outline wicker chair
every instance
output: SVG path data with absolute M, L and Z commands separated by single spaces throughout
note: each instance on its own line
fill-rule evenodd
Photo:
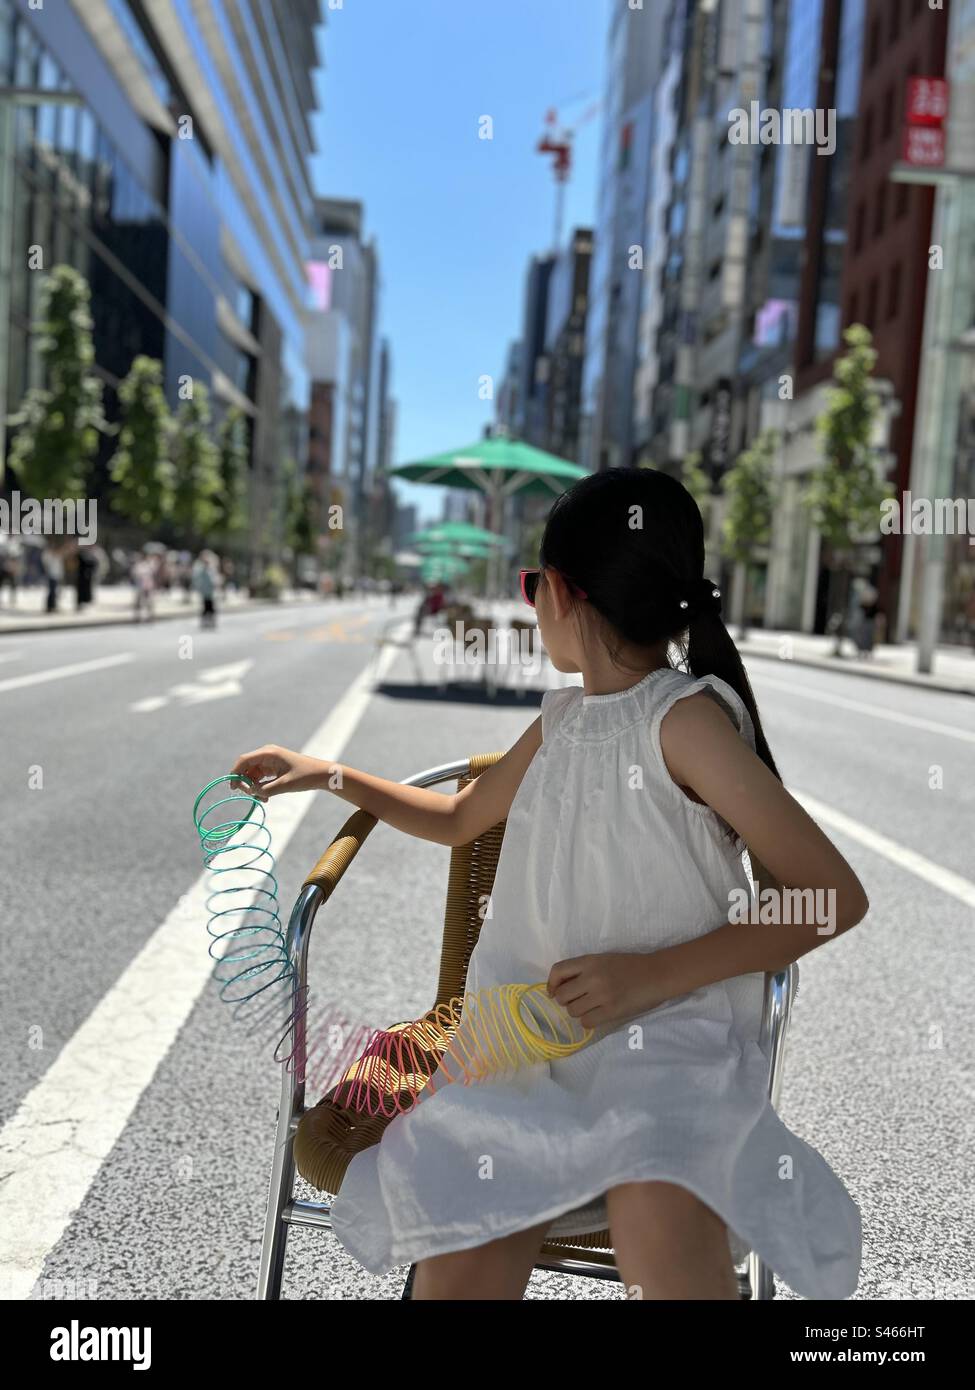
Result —
M 294 1067 L 282 1067 L 282 1087 L 260 1265 L 258 1298 L 271 1301 L 280 1298 L 288 1231 L 292 1224 L 330 1230 L 330 1203 L 294 1199 L 295 1170 L 317 1190 L 337 1195 L 351 1158 L 380 1139 L 396 1108 L 390 1105 L 390 1118 L 365 1115 L 343 1107 L 335 1098 L 340 1082 L 310 1110 L 304 1106 L 305 1038 L 298 1034 Z M 450 862 L 444 932 L 436 997 L 432 1008 L 464 993 L 468 964 L 480 930 L 479 906 L 491 892 L 505 828 L 502 821 L 468 844 L 453 849 Z M 296 967 L 294 989 L 303 998 L 311 929 L 320 906 L 327 902 L 376 822 L 373 816 L 357 810 L 346 822 L 309 875 L 294 906 L 288 929 L 288 946 Z M 535 1268 L 619 1281 L 608 1231 L 550 1240 L 542 1246 Z M 790 1009 L 798 979 L 794 964 L 782 973 L 767 976 L 761 1042 L 769 1064 L 769 1094 L 774 1106 L 778 1103 Z M 404 780 L 406 785 L 427 787 L 456 779 L 459 790 L 503 755 L 492 752 L 431 769 Z M 753 1252 L 739 1278 L 741 1297 L 759 1300 L 775 1297 L 772 1273 Z M 390 1075 L 385 1092 L 391 1099 L 397 1090 L 395 1073 Z M 411 1267 L 402 1296 L 409 1299 L 414 1271 Z M 430 1058 L 431 1072 L 438 1059 Z

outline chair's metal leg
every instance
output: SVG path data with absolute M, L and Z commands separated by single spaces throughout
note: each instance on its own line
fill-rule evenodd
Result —
M 281 1087 L 258 1281 L 258 1299 L 270 1301 L 280 1298 L 289 1225 L 281 1219 L 283 1210 L 293 1198 L 295 1171 L 293 1148 L 293 1121 L 303 1114 L 305 1097 L 306 1039 L 307 958 L 310 929 L 318 906 L 322 899 L 322 889 L 313 885 L 305 885 L 292 910 L 286 940 L 287 957 L 294 965 L 289 995 L 290 1029 L 293 1051 L 289 1061 L 281 1061 Z
M 293 1136 L 290 1130 L 290 1112 L 281 1108 L 276 1128 L 274 1157 L 269 1182 L 266 1215 L 260 1262 L 258 1298 L 264 1301 L 280 1300 L 289 1224 L 281 1219 L 281 1213 L 293 1196 L 295 1173 L 293 1153 Z
M 772 1271 L 760 1258 L 755 1252 L 750 1252 L 748 1259 L 748 1276 L 751 1292 L 750 1296 L 752 1301 L 766 1301 L 774 1299 L 775 1295 L 774 1278 Z
M 416 1270 L 416 1264 L 410 1266 L 401 1296 L 401 1300 L 412 1300 L 412 1291 L 414 1283 Z

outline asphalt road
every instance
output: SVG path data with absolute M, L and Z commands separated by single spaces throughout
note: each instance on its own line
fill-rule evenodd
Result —
M 14 637 L 0 641 L 0 726 L 2 733 L 4 960 L 1 1032 L 8 1065 L 0 1070 L 4 1214 L 31 1209 L 4 1238 L 4 1296 L 249 1300 L 254 1294 L 278 1090 L 278 1070 L 269 1053 L 234 1024 L 207 977 L 206 936 L 193 895 L 203 867 L 190 813 L 196 792 L 244 750 L 270 740 L 301 749 L 317 736 L 348 738 L 336 757 L 396 779 L 459 756 L 510 746 L 536 714 L 531 701 L 495 705 L 409 691 L 410 664 L 398 654 L 389 676 L 392 692 L 345 697 L 373 657 L 375 636 L 407 606 L 360 600 L 226 616 L 215 633 L 200 633 L 193 621 Z M 749 664 L 771 744 L 788 785 L 824 810 L 823 826 L 858 869 L 872 903 L 861 927 L 803 961 L 780 1108 L 786 1123 L 823 1153 L 860 1204 L 866 1236 L 859 1297 L 975 1298 L 975 1227 L 969 1162 L 975 1121 L 971 1009 L 975 798 L 975 705 L 969 699 L 756 659 Z M 449 851 L 379 827 L 318 923 L 312 947 L 312 988 L 372 1020 L 423 1012 L 433 999 Z M 402 1270 L 378 1280 L 363 1273 L 330 1235 L 297 1229 L 290 1238 L 285 1297 L 293 1299 L 400 1297 Z M 278 869 L 283 908 L 349 811 L 344 803 L 321 794 L 291 801 Z M 530 1298 L 621 1298 L 618 1286 L 539 1273 Z M 113 1066 L 90 1067 L 94 1049 Z

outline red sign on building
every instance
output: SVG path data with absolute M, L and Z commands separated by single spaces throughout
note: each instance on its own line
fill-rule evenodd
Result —
M 948 108 L 948 82 L 941 78 L 913 77 L 908 79 L 902 154 L 905 162 L 910 165 L 931 167 L 944 166 L 946 148 L 944 124 Z
M 910 77 L 907 86 L 906 121 L 910 126 L 941 126 L 947 116 L 948 102 L 948 82 L 940 78 Z
M 906 163 L 917 166 L 943 166 L 945 159 L 945 134 L 942 129 L 922 126 L 907 126 L 904 133 L 903 158 Z

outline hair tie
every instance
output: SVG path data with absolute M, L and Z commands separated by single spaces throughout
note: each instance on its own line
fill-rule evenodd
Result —
M 721 610 L 721 592 L 718 586 L 711 580 L 703 578 L 695 584 L 689 586 L 679 604 L 680 609 L 686 612 L 689 621 L 706 612 L 719 614 Z

